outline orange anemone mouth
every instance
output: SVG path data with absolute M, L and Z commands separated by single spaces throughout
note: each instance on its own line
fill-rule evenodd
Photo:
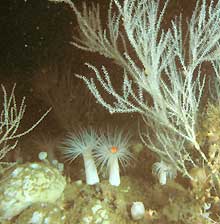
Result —
M 113 154 L 116 153 L 117 153 L 118 149 L 116 146 L 112 146 L 110 150 L 112 154 L 113 152 Z

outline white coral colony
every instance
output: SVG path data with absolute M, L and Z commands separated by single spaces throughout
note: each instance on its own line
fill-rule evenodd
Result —
M 119 163 L 121 164 L 124 169 L 125 167 L 133 157 L 132 153 L 128 151 L 130 137 L 127 135 L 123 135 L 122 131 L 116 131 L 112 132 L 108 131 L 106 135 L 101 135 L 99 141 L 98 147 L 95 151 L 95 155 L 97 163 L 101 166 L 101 170 L 106 164 L 109 177 L 109 183 L 114 186 L 119 186 L 120 184 L 120 178 Z
M 79 155 L 83 156 L 85 170 L 86 178 L 86 183 L 89 185 L 93 185 L 97 183 L 99 183 L 99 178 L 97 173 L 97 169 L 92 155 L 92 150 L 94 150 L 97 146 L 97 135 L 95 131 L 91 129 L 87 129 L 89 130 L 83 130 L 77 134 L 74 133 L 70 133 L 65 139 L 61 148 L 64 155 L 68 160 L 72 161 L 76 159 Z

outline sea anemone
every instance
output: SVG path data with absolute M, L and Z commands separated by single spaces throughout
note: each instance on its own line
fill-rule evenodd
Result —
M 71 161 L 71 162 L 81 155 L 83 156 L 85 170 L 86 178 L 86 183 L 90 185 L 95 185 L 93 184 L 99 183 L 99 178 L 97 173 L 97 169 L 93 158 L 92 151 L 93 150 L 97 147 L 97 141 L 98 137 L 96 133 L 93 129 L 89 128 L 91 129 L 84 129 L 77 133 L 69 133 L 66 138 L 63 142 L 62 146 L 60 147 L 64 156 L 66 159 Z
M 109 177 L 109 181 L 111 185 L 115 186 L 119 186 L 121 184 L 120 183 L 119 161 L 123 168 L 125 168 L 133 157 L 132 153 L 128 151 L 130 136 L 128 135 L 123 135 L 123 133 L 124 132 L 115 130 L 114 132 L 107 131 L 106 135 L 102 134 L 99 139 L 99 142 L 94 154 L 97 163 L 101 166 L 101 171 L 106 165 Z
M 153 174 L 157 175 L 159 179 L 159 181 L 161 185 L 165 185 L 167 183 L 167 179 L 173 179 L 175 178 L 177 174 L 177 170 L 172 165 L 167 163 L 163 161 L 159 161 L 161 162 L 157 162 L 153 164 L 152 170 Z

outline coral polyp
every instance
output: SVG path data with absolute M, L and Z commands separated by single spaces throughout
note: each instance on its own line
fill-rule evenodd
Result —
M 133 159 L 133 154 L 129 151 L 128 151 L 130 136 L 125 134 L 124 135 L 122 131 L 116 131 L 118 130 L 112 131 L 112 132 L 108 130 L 106 134 L 102 134 L 99 139 L 98 147 L 97 148 L 94 155 L 98 164 L 101 168 L 101 171 L 106 165 L 109 176 L 109 181 L 111 185 L 118 186 L 120 185 L 120 180 L 119 163 L 121 164 L 124 169 L 128 164 L 129 164 L 131 159 Z

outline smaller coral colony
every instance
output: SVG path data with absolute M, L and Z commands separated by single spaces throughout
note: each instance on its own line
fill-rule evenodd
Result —
M 114 186 L 120 186 L 120 175 L 119 162 L 124 169 L 128 165 L 130 161 L 134 159 L 132 153 L 128 151 L 130 136 L 125 134 L 121 131 L 112 131 L 112 133 L 109 129 L 106 133 L 101 133 L 99 136 L 96 131 L 90 128 L 91 129 L 82 129 L 78 134 L 74 133 L 69 133 L 63 142 L 60 148 L 66 159 L 71 161 L 75 160 L 78 156 L 82 155 L 84 162 L 86 181 L 87 185 L 93 185 L 99 183 L 99 178 L 96 165 L 100 168 L 101 171 L 106 170 L 108 174 L 109 178 L 109 183 Z

